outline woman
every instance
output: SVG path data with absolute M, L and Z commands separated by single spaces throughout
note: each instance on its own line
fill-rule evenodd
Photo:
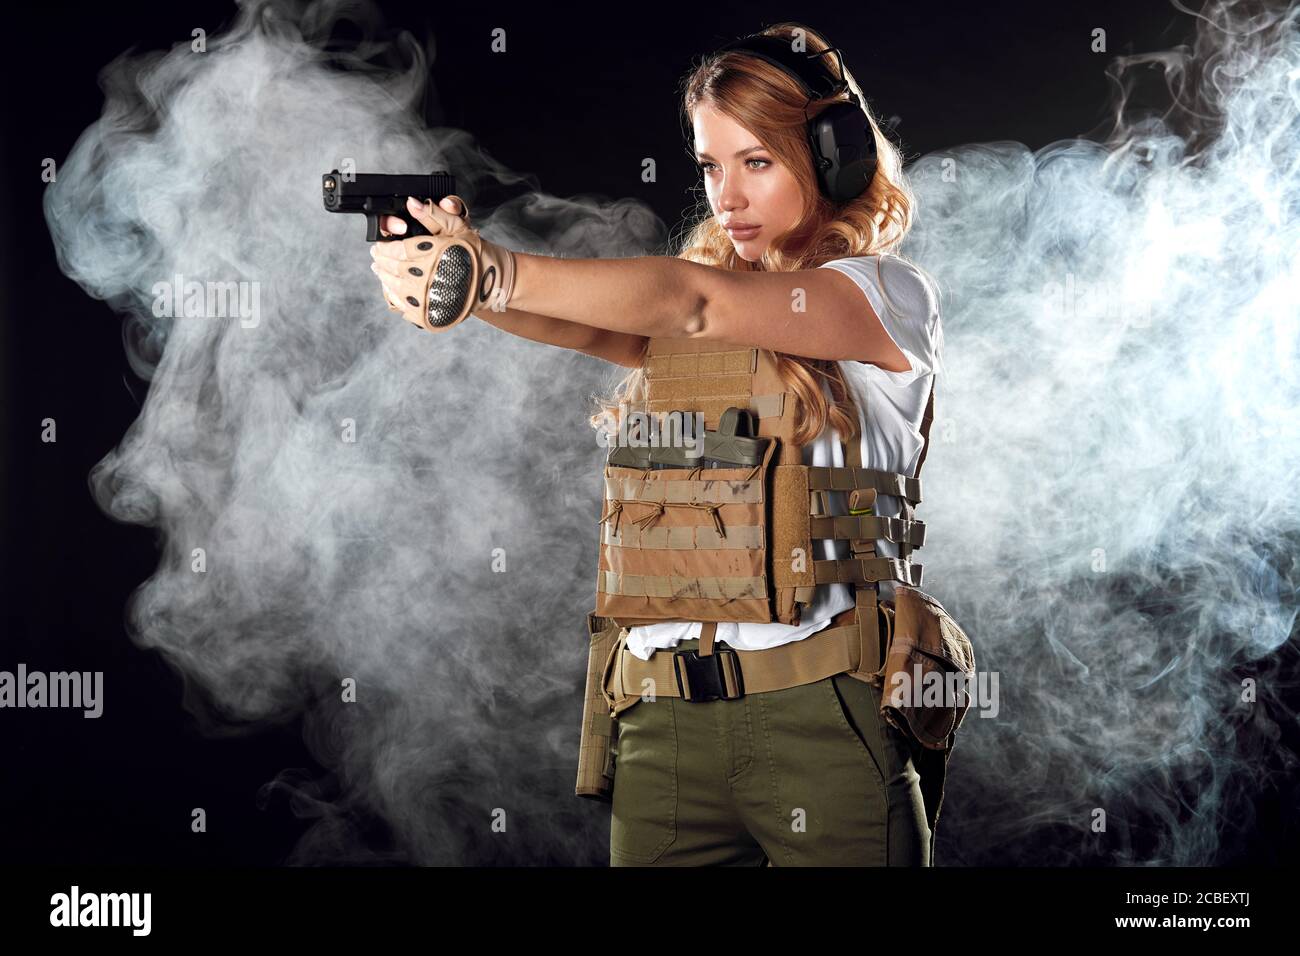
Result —
M 941 334 L 935 298 L 922 272 L 893 254 L 910 228 L 914 207 L 896 149 L 882 136 L 855 82 L 816 32 L 791 22 L 767 28 L 750 46 L 770 50 L 770 57 L 739 46 L 710 55 L 687 77 L 683 105 L 710 208 L 676 257 L 562 259 L 505 251 L 468 228 L 464 204 L 448 196 L 439 208 L 410 201 L 413 214 L 433 235 L 374 245 L 375 267 L 391 308 L 424 329 L 448 329 L 470 314 L 524 338 L 581 351 L 632 368 L 598 419 L 630 402 L 645 408 L 648 367 L 700 351 L 718 356 L 758 355 L 793 400 L 759 421 L 757 436 L 781 435 L 779 460 L 829 472 L 855 465 L 905 480 L 922 462 Z M 625 694 L 615 722 L 611 865 L 930 865 L 937 803 L 920 785 L 924 753 L 917 740 L 882 716 L 881 687 L 867 676 L 881 662 L 862 653 L 851 665 L 776 681 L 774 690 L 752 690 L 761 663 L 834 636 L 884 629 L 876 611 L 908 577 L 909 538 L 902 538 L 902 577 L 844 583 L 789 575 L 781 614 L 741 617 L 735 601 L 700 601 L 703 621 L 666 613 L 630 614 L 604 591 L 621 579 L 602 564 L 601 599 L 618 644 L 607 662 L 622 679 L 670 656 L 688 685 Z M 848 169 L 816 169 L 809 125 L 826 109 L 851 102 L 875 149 Z M 827 491 L 825 516 L 877 515 L 913 526 L 910 501 L 886 494 L 847 502 L 842 491 Z M 815 542 L 821 564 L 847 565 L 865 555 L 888 564 L 901 555 L 896 541 L 849 541 L 841 534 Z M 700 692 L 698 661 L 727 658 L 751 689 L 732 682 L 719 698 Z M 667 521 L 720 544 L 729 529 L 696 512 Z M 703 472 L 611 470 L 605 474 L 697 479 Z M 791 57 L 812 63 L 835 92 L 825 95 Z M 661 504 L 635 525 L 643 535 L 666 510 Z M 626 529 L 602 528 L 605 543 L 626 543 Z M 402 221 L 389 218 L 384 227 L 401 233 Z

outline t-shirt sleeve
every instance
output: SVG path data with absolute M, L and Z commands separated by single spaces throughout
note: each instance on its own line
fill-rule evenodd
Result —
M 911 369 L 905 372 L 893 372 L 865 362 L 874 371 L 896 386 L 907 386 L 919 377 L 935 371 L 939 332 L 939 316 L 936 298 L 929 282 L 915 266 L 903 259 L 890 255 L 872 255 L 831 260 L 820 267 L 831 268 L 848 275 L 863 291 L 887 333 L 909 362 Z

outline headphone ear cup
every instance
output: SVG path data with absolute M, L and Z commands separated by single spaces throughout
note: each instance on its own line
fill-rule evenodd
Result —
M 877 167 L 877 148 L 868 118 L 856 104 L 836 103 L 820 113 L 810 123 L 809 136 L 813 157 L 823 194 L 833 201 L 840 202 L 855 198 L 865 192 L 874 177 Z

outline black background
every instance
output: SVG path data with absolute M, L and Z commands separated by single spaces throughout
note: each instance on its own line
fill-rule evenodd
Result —
M 132 645 L 121 624 L 128 594 L 151 575 L 157 561 L 152 530 L 115 523 L 97 509 L 85 476 L 131 425 L 147 386 L 127 368 L 121 341 L 121 319 L 59 272 L 42 213 L 41 160 L 63 161 L 80 133 L 101 114 L 98 69 L 126 48 L 167 49 L 201 25 L 212 37 L 236 16 L 232 3 L 183 4 L 23 4 L 8 12 L 3 107 L 4 232 L 0 249 L 0 379 L 3 383 L 3 554 L 3 669 L 102 671 L 115 691 L 108 717 L 87 721 L 78 711 L 0 712 L 3 741 L 3 862 L 116 863 L 280 863 L 305 826 L 277 794 L 259 800 L 259 788 L 287 767 L 319 776 L 294 724 L 212 739 L 199 736 L 181 702 L 181 680 L 157 654 Z M 1103 68 L 1114 54 L 1167 49 L 1191 37 L 1192 19 L 1168 3 L 1124 0 L 1036 3 L 910 5 L 859 3 L 620 5 L 381 3 L 387 22 L 435 45 L 428 122 L 472 129 L 486 149 L 512 169 L 533 173 L 546 193 L 639 198 L 674 230 L 691 204 L 697 175 L 683 153 L 675 89 L 691 60 L 727 39 L 789 17 L 810 24 L 845 49 L 848 63 L 881 115 L 898 117 L 897 134 L 908 159 L 956 143 L 1014 139 L 1035 147 L 1102 128 L 1111 92 Z M 210 815 L 223 817 L 223 839 L 197 840 L 173 809 L 199 793 Z M 1270 858 L 1267 808 L 1262 808 L 1257 830 L 1236 848 L 1239 863 Z M 507 27 L 511 56 L 490 54 L 490 31 Z M 641 159 L 659 157 L 659 183 L 641 182 Z M 1106 28 L 1110 53 L 1090 52 L 1090 31 Z M 40 442 L 41 420 L 58 420 L 58 443 Z M 592 826 L 608 820 L 593 804 Z

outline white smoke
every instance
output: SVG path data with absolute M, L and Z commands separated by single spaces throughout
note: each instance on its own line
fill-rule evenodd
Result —
M 320 177 L 350 157 L 360 172 L 453 172 L 477 228 L 510 248 L 579 257 L 638 254 L 667 241 L 663 224 L 641 203 L 560 200 L 531 190 L 487 213 L 474 198 L 488 184 L 516 185 L 523 179 L 485 155 L 466 131 L 425 128 L 419 107 L 430 69 L 424 51 L 404 33 L 398 46 L 405 68 L 376 67 L 378 15 L 368 4 L 245 3 L 228 32 L 208 38 L 206 54 L 181 43 L 166 54 L 123 55 L 103 69 L 104 114 L 78 141 L 46 194 L 46 214 L 63 272 L 127 315 L 125 344 L 134 368 L 153 379 L 140 418 L 90 475 L 91 492 L 113 518 L 159 528 L 161 565 L 131 598 L 126 621 L 136 642 L 162 651 L 188 682 L 187 702 L 210 733 L 302 716 L 308 745 L 335 777 L 311 783 L 288 771 L 273 786 L 291 791 L 295 812 L 320 818 L 291 857 L 294 862 L 361 862 L 381 856 L 423 863 L 581 861 L 601 858 L 604 835 L 583 826 L 592 806 L 572 796 L 587 642 L 585 620 L 594 592 L 601 450 L 585 421 L 589 395 L 617 379 L 617 369 L 588 356 L 523 341 L 476 320 L 436 337 L 390 314 L 371 269 L 364 218 L 325 212 Z M 154 317 L 155 284 L 184 281 L 259 283 L 260 319 Z M 353 21 L 366 36 L 356 52 L 321 50 L 340 16 Z M 394 850 L 366 845 L 362 827 L 376 815 L 391 829 Z M 356 680 L 357 704 L 339 702 L 346 678 Z M 490 829 L 498 806 L 506 811 L 506 834 Z M 344 442 L 346 420 L 355 422 L 355 442 Z M 193 570 L 198 548 L 205 552 L 206 571 Z M 492 571 L 499 547 L 506 572 Z
M 358 218 L 324 213 L 319 176 L 349 157 L 365 172 L 452 170 L 484 235 L 520 250 L 575 256 L 639 255 L 662 244 L 668 230 L 643 204 L 563 201 L 534 190 L 487 213 L 474 206 L 482 184 L 529 182 L 486 156 L 466 131 L 425 127 L 417 110 L 429 67 L 423 50 L 404 36 L 405 68 L 374 67 L 376 15 L 363 3 L 244 2 L 230 31 L 208 39 L 208 52 L 124 55 L 103 69 L 104 114 L 79 140 L 46 194 L 46 216 L 64 272 L 127 316 L 124 339 L 133 367 L 153 380 L 140 418 L 89 476 L 95 499 L 115 519 L 158 527 L 163 560 L 129 602 L 132 637 L 163 652 L 188 681 L 187 704 L 213 733 L 302 716 L 310 748 L 335 775 L 320 782 L 287 771 L 272 785 L 292 794 L 294 811 L 316 819 L 291 862 L 527 863 L 600 861 L 607 837 L 572 791 L 586 644 L 583 616 L 594 598 L 600 450 L 585 423 L 588 393 L 607 387 L 621 370 L 471 323 L 438 337 L 410 327 L 385 309 Z M 946 352 L 925 476 L 926 582 L 976 640 L 978 668 L 1002 672 L 999 719 L 967 718 L 953 762 L 940 830 L 942 863 L 1213 863 L 1226 817 L 1240 824 L 1270 770 L 1293 770 L 1295 755 L 1278 744 L 1285 676 L 1271 664 L 1296 622 L 1297 197 L 1300 53 L 1294 10 L 1217 3 L 1204 9 L 1193 48 L 1112 59 L 1120 100 L 1105 143 L 1076 138 L 1037 150 L 1006 142 L 965 145 L 921 158 L 910 168 L 921 214 L 906 251 L 944 286 Z M 154 317 L 154 285 L 175 277 L 259 284 L 261 321 Z M 1127 97 L 1145 66 L 1169 78 L 1174 110 L 1140 115 Z M 354 52 L 324 48 L 338 18 L 355 21 L 367 38 Z M 364 829 L 376 815 L 389 827 L 392 847 L 378 847 Z M 1258 703 L 1240 704 L 1242 677 L 1258 680 Z M 342 679 L 356 679 L 358 703 L 339 702 Z M 494 808 L 507 811 L 507 833 L 490 833 Z M 1092 833 L 1093 808 L 1107 810 L 1107 832 Z M 492 572 L 493 548 L 504 548 L 508 573 Z
M 1112 59 L 1109 71 L 1118 91 L 1114 123 L 1104 144 L 1073 138 L 1033 151 L 1016 142 L 970 144 L 923 157 L 910 169 L 922 213 L 908 250 L 948 287 L 945 316 L 949 381 L 938 383 L 932 453 L 925 469 L 928 579 L 973 637 L 979 669 L 1001 672 L 999 719 L 968 722 L 950 764 L 952 794 L 939 825 L 949 861 L 1040 865 L 1086 863 L 1198 865 L 1215 862 L 1223 831 L 1250 832 L 1254 800 L 1279 773 L 1294 773 L 1297 754 L 1282 743 L 1279 723 L 1295 722 L 1282 691 L 1295 691 L 1295 676 L 1279 670 L 1276 655 L 1296 626 L 1300 379 L 1297 375 L 1300 286 L 1300 45 L 1295 8 L 1214 2 L 1199 12 L 1191 47 Z M 1167 86 L 1160 111 L 1133 105 L 1161 77 Z M 1246 679 L 1255 681 L 1256 702 L 1241 700 Z M 1092 832 L 1097 807 L 1106 813 L 1106 831 Z

